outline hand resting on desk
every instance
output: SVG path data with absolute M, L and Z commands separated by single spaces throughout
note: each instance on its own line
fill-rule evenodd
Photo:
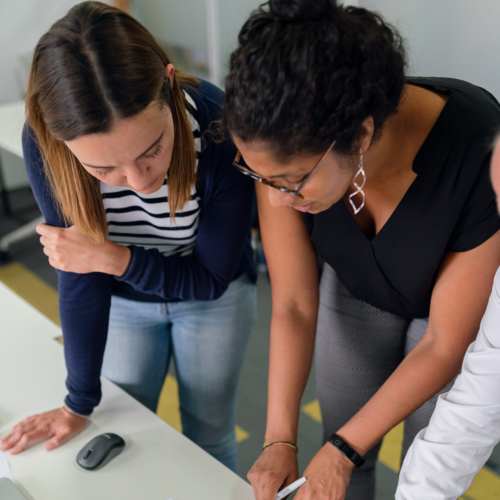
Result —
M 86 428 L 86 419 L 71 412 L 63 407 L 26 418 L 18 424 L 14 426 L 12 432 L 0 441 L 0 451 L 5 451 L 9 450 L 12 455 L 16 454 L 22 451 L 30 444 L 42 440 L 52 438 L 44 445 L 47 451 L 54 449 L 65 443 L 78 434 Z

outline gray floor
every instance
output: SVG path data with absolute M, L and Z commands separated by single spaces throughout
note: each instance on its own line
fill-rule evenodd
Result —
M 258 282 L 258 319 L 253 332 L 244 366 L 240 389 L 238 412 L 238 424 L 251 435 L 240 444 L 240 455 L 239 474 L 244 478 L 261 451 L 265 430 L 267 395 L 267 383 L 269 328 L 271 311 L 271 292 L 268 276 L 260 274 Z M 10 261 L 17 261 L 22 263 L 45 281 L 57 288 L 57 276 L 54 270 L 50 267 L 38 241 L 38 236 L 33 236 L 12 246 L 10 253 Z M 15 217 L 5 217 L 0 210 L 0 237 L 24 223 L 30 221 L 39 214 L 29 188 L 13 192 L 10 197 Z M 306 415 L 301 413 L 298 438 L 300 471 L 303 471 L 321 445 L 321 425 Z M 377 489 L 376 500 L 386 500 L 394 498 L 398 475 L 379 462 L 377 470 Z M 303 404 L 308 403 L 315 399 L 314 369 L 303 396 Z M 489 467 L 500 473 L 500 447 L 496 448 L 489 463 Z

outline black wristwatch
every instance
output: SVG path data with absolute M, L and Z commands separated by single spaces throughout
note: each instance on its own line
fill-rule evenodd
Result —
M 341 453 L 347 457 L 357 468 L 361 467 L 366 461 L 352 448 L 341 438 L 337 434 L 333 434 L 329 439 L 328 442 L 338 449 Z

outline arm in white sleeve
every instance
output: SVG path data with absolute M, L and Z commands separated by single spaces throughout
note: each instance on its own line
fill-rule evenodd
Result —
M 461 373 L 450 391 L 440 396 L 428 427 L 419 432 L 408 452 L 401 471 L 395 500 L 455 500 L 467 490 L 475 476 L 491 454 L 494 446 L 500 441 L 500 269 L 496 273 L 492 293 L 484 316 L 482 320 L 477 340 L 469 347 L 464 360 Z

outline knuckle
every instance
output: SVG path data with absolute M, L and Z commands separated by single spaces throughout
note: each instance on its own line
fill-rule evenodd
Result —
M 266 482 L 273 482 L 277 480 L 277 476 L 275 472 L 271 470 L 266 470 L 268 471 L 265 471 L 261 474 L 264 480 L 265 478 Z

